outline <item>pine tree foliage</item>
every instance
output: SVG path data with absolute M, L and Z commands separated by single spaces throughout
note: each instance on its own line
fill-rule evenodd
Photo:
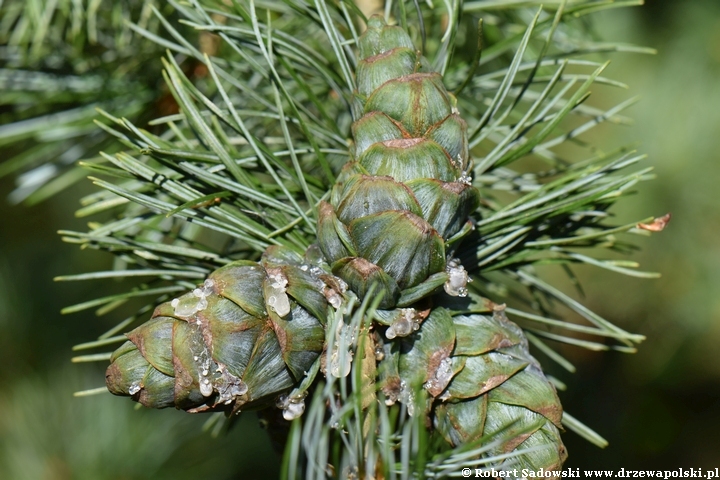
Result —
M 65 86 L 58 97 L 72 93 L 72 100 L 50 103 L 4 127 L 6 142 L 32 138 L 51 121 L 59 130 L 41 137 L 48 141 L 2 165 L 8 172 L 36 165 L 45 168 L 43 152 L 59 152 L 76 143 L 82 151 L 67 163 L 100 147 L 107 151 L 82 163 L 100 190 L 84 198 L 78 216 L 94 218 L 87 232 L 62 231 L 64 240 L 115 255 L 114 270 L 60 277 L 64 280 L 143 279 L 125 292 L 67 307 L 65 313 L 95 308 L 98 315 L 120 315 L 123 319 L 95 341 L 76 346 L 77 351 L 113 348 L 127 339 L 122 334 L 143 322 L 156 305 L 197 287 L 211 272 L 234 261 L 257 261 L 270 246 L 302 256 L 317 239 L 319 205 L 329 200 L 342 166 L 348 162 L 351 124 L 360 117 L 362 105 L 356 94 L 357 43 L 368 18 L 351 2 L 170 0 L 162 9 L 144 3 L 138 18 L 129 11 L 106 12 L 108 29 L 119 28 L 112 51 L 129 52 L 128 36 L 147 39 L 149 57 L 164 49 L 162 76 L 178 111 L 145 122 L 126 118 L 142 110 L 157 91 L 137 89 L 130 80 L 118 81 L 117 95 L 108 103 L 102 89 L 86 94 Z M 630 122 L 623 114 L 632 99 L 605 110 L 592 105 L 591 88 L 623 86 L 602 74 L 607 64 L 597 60 L 603 53 L 645 51 L 633 46 L 595 41 L 587 33 L 586 16 L 596 11 L 639 3 L 597 0 L 479 1 L 429 6 L 389 1 L 384 5 L 384 18 L 403 27 L 457 100 L 457 107 L 468 124 L 468 145 L 474 162 L 466 175 L 481 192 L 480 204 L 456 245 L 454 254 L 472 276 L 467 301 L 446 302 L 455 324 L 482 318 L 503 323 L 505 315 L 520 325 L 531 346 L 564 369 L 574 371 L 574 366 L 551 347 L 555 341 L 595 350 L 632 351 L 642 339 L 604 319 L 543 278 L 544 265 L 557 265 L 574 280 L 571 265 L 585 264 L 640 277 L 654 276 L 637 270 L 633 262 L 611 259 L 632 249 L 628 237 L 660 228 L 661 218 L 616 225 L 609 208 L 650 173 L 637 166 L 643 157 L 628 149 L 609 151 L 587 142 L 585 134 L 601 124 Z M 307 369 L 307 376 L 288 393 L 286 399 L 308 399 L 305 414 L 289 426 L 284 470 L 287 478 L 378 474 L 378 478 L 443 477 L 465 466 L 515 465 L 547 454 L 547 447 L 526 445 L 524 451 L 506 451 L 507 438 L 527 437 L 542 428 L 531 421 L 506 424 L 449 448 L 439 429 L 429 433 L 421 415 L 410 415 L 408 401 L 389 407 L 375 398 L 385 393 L 365 388 L 373 375 L 368 328 L 381 315 L 378 302 L 367 295 L 360 301 L 352 298 L 325 320 L 325 351 L 356 354 L 348 379 L 322 374 L 321 356 Z M 25 68 L 39 82 L 38 92 L 52 91 L 57 82 L 91 84 L 98 67 L 84 66 L 77 46 L 65 58 L 78 58 L 71 77 L 43 77 L 33 66 L 40 62 L 42 41 L 26 23 L 57 21 L 47 35 L 75 39 L 78 46 L 91 35 L 92 1 L 82 17 L 67 5 L 55 14 L 30 1 L 26 11 L 11 2 L 0 30 L 8 44 L 23 50 L 13 69 L 3 70 L 6 79 L 19 78 Z M 63 107 L 74 102 L 101 107 L 100 133 L 87 133 L 86 106 L 79 122 Z M 565 412 L 562 425 L 603 446 L 604 440 Z M 557 304 L 576 313 L 582 322 L 566 321 L 555 314 Z M 110 352 L 78 355 L 76 361 L 108 360 Z M 13 90 L 12 104 L 22 105 L 29 93 Z M 214 49 L 199 48 L 195 37 L 213 40 Z M 520 347 L 528 365 L 537 365 L 525 345 Z M 134 54 L 124 60 L 144 64 L 147 57 Z M 107 146 L 109 136 L 124 148 L 118 152 Z M 151 71 L 127 67 L 139 79 Z M 87 18 L 87 30 L 80 26 L 78 18 Z M 112 74 L 118 64 L 103 66 Z
M 0 147 L 5 151 L 0 176 L 17 175 L 17 188 L 9 195 L 12 202 L 36 203 L 71 185 L 86 175 L 82 170 L 74 167 L 78 160 L 96 156 L 100 150 L 114 152 L 118 150 L 114 138 L 96 127 L 94 123 L 98 108 L 110 110 L 121 116 L 144 122 L 171 108 L 167 101 L 167 93 L 159 82 L 161 66 L 154 60 L 164 52 L 161 22 L 151 11 L 157 7 L 172 18 L 172 9 L 160 2 L 135 0 L 107 4 L 97 0 L 7 1 L 0 3 L 0 133 Z M 136 32 L 137 27 L 154 34 L 154 41 L 145 39 Z M 185 28 L 182 35 L 195 40 L 194 31 Z

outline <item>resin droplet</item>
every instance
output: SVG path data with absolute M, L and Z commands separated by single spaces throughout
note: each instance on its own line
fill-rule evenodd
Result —
M 276 402 L 276 406 L 283 410 L 283 418 L 288 421 L 291 421 L 301 416 L 304 412 L 305 408 L 304 397 L 291 397 L 287 395 L 281 395 Z
M 463 171 L 461 177 L 457 179 L 457 182 L 466 184 L 467 185 L 472 185 L 472 177 L 465 171 Z
M 141 386 L 136 382 L 132 384 L 131 384 L 128 391 L 130 395 L 134 395 L 140 391 L 141 390 Z
M 208 397 L 213 393 L 214 388 L 211 381 L 209 379 L 205 378 L 205 379 L 200 380 L 200 391 L 203 396 Z
M 200 311 L 206 309 L 208 305 L 207 298 L 213 291 L 214 282 L 208 278 L 203 284 L 202 288 L 196 288 L 190 293 L 174 299 L 171 301 L 171 305 L 174 309 L 175 315 L 182 317 L 189 317 Z
M 436 396 L 440 394 L 446 388 L 453 376 L 452 361 L 451 359 L 446 357 L 440 363 L 433 377 L 424 384 L 424 387 L 431 395 Z
M 338 294 L 333 289 L 329 289 L 327 292 L 327 297 L 326 297 L 331 306 L 337 309 L 342 305 L 342 297 Z
M 295 403 L 291 402 L 288 406 L 283 412 L 283 418 L 288 421 L 291 421 L 301 416 L 304 412 L 305 408 L 305 404 L 303 400 L 300 400 L 299 403 Z
M 387 339 L 393 339 L 396 337 L 405 337 L 418 330 L 420 327 L 421 320 L 414 308 L 403 308 L 385 333 Z
M 268 287 L 267 306 L 279 316 L 283 317 L 289 314 L 291 309 L 289 297 L 286 293 L 286 289 L 288 282 L 287 278 L 283 274 L 281 269 L 277 268 L 267 269 L 268 273 Z
M 343 299 L 342 294 L 347 291 L 348 286 L 342 279 L 329 275 L 323 275 L 318 286 L 320 290 L 324 295 L 326 299 L 331 306 L 337 309 L 342 305 Z
M 449 276 L 448 280 L 444 283 L 444 290 L 451 296 L 465 297 L 468 293 L 467 284 L 470 280 L 467 272 L 457 259 L 453 259 L 448 262 L 446 270 Z
M 334 349 L 330 361 L 330 373 L 337 378 L 342 378 L 348 376 L 351 370 L 352 362 L 352 352 L 348 350 L 341 353 L 341 349 Z

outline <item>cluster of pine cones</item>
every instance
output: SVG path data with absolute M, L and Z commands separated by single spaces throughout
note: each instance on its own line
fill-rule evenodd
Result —
M 472 229 L 472 216 L 480 201 L 480 193 L 471 183 L 467 128 L 452 96 L 401 27 L 389 26 L 377 15 L 360 38 L 356 97 L 363 113 L 352 125 L 351 161 L 341 170 L 328 202 L 320 205 L 316 244 L 302 256 L 281 247 L 268 248 L 260 262 L 238 261 L 218 269 L 197 289 L 158 307 L 149 321 L 127 334 L 128 341 L 114 352 L 106 377 L 109 390 L 154 408 L 174 407 L 193 412 L 280 408 L 286 421 L 302 416 L 305 406 L 303 397 L 290 395 L 317 361 L 324 375 L 347 376 L 354 360 L 373 352 L 375 401 L 404 405 L 410 415 L 425 415 L 427 427 L 440 433 L 452 447 L 501 433 L 504 440 L 493 449 L 494 454 L 530 449 L 514 459 L 515 465 L 546 470 L 560 469 L 566 455 L 560 436 L 562 408 L 553 388 L 530 353 L 521 329 L 506 318 L 503 306 L 490 305 L 488 315 L 461 313 L 471 277 L 452 253 Z M 346 313 L 357 300 L 371 300 L 370 319 L 356 332 L 346 325 L 334 332 L 326 332 L 331 316 Z M 362 335 L 372 343 L 371 348 L 358 348 L 357 336 Z

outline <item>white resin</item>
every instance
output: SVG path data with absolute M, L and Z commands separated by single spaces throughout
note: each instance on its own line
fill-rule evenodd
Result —
M 433 377 L 425 383 L 424 388 L 428 390 L 437 390 L 441 391 L 446 388 L 453 376 L 452 361 L 451 359 L 446 357 L 440 363 Z
M 420 328 L 420 320 L 415 309 L 411 308 L 403 308 L 399 317 L 390 325 L 385 334 L 387 339 L 393 339 L 397 337 L 405 337 L 416 331 Z
M 277 407 L 283 410 L 283 418 L 288 421 L 291 421 L 301 416 L 305 410 L 304 398 L 302 396 L 296 397 L 291 397 L 287 395 L 282 395 L 277 398 L 276 405 Z
M 288 282 L 287 278 L 282 273 L 279 269 L 268 275 L 269 281 L 269 293 L 266 301 L 269 308 L 279 316 L 284 317 L 289 314 L 291 309 L 289 297 L 286 293 L 286 289 Z
M 201 288 L 197 288 L 192 291 L 192 296 L 186 295 L 180 298 L 176 298 L 171 301 L 171 306 L 173 307 L 175 315 L 182 317 L 189 317 L 200 311 L 206 309 L 208 305 L 207 298 L 213 291 L 214 282 L 210 279 L 206 279 Z
M 449 276 L 448 280 L 444 283 L 444 289 L 449 295 L 453 296 L 464 297 L 468 295 L 467 284 L 470 281 L 468 273 L 464 268 L 457 260 L 450 260 L 447 265 L 446 270 Z
M 291 402 L 286 409 L 283 410 L 283 418 L 288 421 L 291 421 L 299 417 L 304 413 L 305 409 L 305 404 L 302 400 L 298 403 Z
M 331 288 L 330 293 L 327 297 L 327 299 L 331 306 L 336 309 L 340 308 L 342 304 L 342 297 L 337 293 L 333 290 Z
M 208 397 L 213 394 L 213 386 L 210 380 L 206 378 L 200 380 L 200 391 L 203 396 Z
M 330 373 L 337 378 L 344 378 L 350 374 L 352 363 L 352 352 L 348 350 L 342 352 L 336 348 L 331 355 L 330 364 Z
M 457 179 L 458 182 L 463 183 L 467 185 L 472 185 L 472 177 L 465 171 L 463 171 L 461 177 Z

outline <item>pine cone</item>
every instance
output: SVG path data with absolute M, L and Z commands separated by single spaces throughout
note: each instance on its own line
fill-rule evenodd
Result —
M 459 232 L 479 203 L 479 191 L 470 184 L 466 173 L 469 163 L 466 124 L 459 116 L 452 95 L 448 93 L 439 74 L 430 72 L 427 61 L 415 50 L 407 33 L 399 27 L 387 26 L 381 16 L 369 19 L 368 28 L 359 40 L 360 56 L 357 73 L 358 96 L 363 103 L 364 115 L 353 124 L 352 161 L 344 168 L 332 192 L 331 203 L 321 204 L 318 231 L 319 244 L 334 273 L 345 280 L 359 297 L 363 297 L 374 283 L 383 295 L 379 308 L 410 305 L 445 283 L 448 294 L 464 294 L 465 272 L 446 274 L 446 241 Z
M 274 401 L 278 394 L 296 385 L 322 351 L 325 337 L 323 322 L 327 316 L 328 303 L 340 304 L 340 286 L 320 267 L 290 252 L 275 248 L 267 251 L 261 264 L 239 260 L 213 272 L 201 287 L 158 307 L 150 320 L 128 334 L 129 341 L 114 352 L 106 376 L 107 388 L 116 395 L 128 395 L 145 406 L 159 408 L 172 406 L 194 412 L 213 410 L 238 410 L 243 406 Z M 286 405 L 286 409 L 298 411 L 303 407 Z
M 529 354 L 527 341 L 519 327 L 505 317 L 504 308 L 496 306 L 493 315 L 456 315 L 442 307 L 436 307 L 423 323 L 421 330 L 397 342 L 383 345 L 383 358 L 378 367 L 387 404 L 391 404 L 398 400 L 406 404 L 410 414 L 424 413 L 448 443 L 455 446 L 479 440 L 483 437 L 505 439 L 490 454 L 500 454 L 533 447 L 545 447 L 511 458 L 512 466 L 532 469 L 559 470 L 567 455 L 559 434 L 561 428 L 562 408 L 554 388 L 544 376 L 537 361 Z

